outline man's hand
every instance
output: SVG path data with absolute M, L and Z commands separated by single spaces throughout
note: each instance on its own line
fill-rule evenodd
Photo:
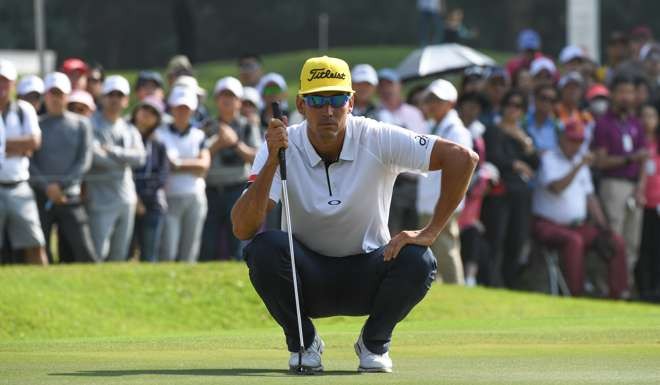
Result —
M 519 160 L 514 160 L 512 164 L 512 169 L 522 177 L 526 180 L 529 180 L 533 178 L 535 174 L 531 167 L 524 162 Z
M 384 260 L 387 262 L 395 259 L 403 247 L 408 244 L 424 246 L 429 247 L 435 240 L 439 233 L 435 233 L 428 229 L 424 229 L 420 230 L 403 231 L 394 236 L 385 248 L 384 253 Z
M 47 187 L 46 194 L 49 199 L 53 204 L 58 205 L 64 204 L 67 202 L 67 198 L 63 193 L 60 187 L 57 183 L 50 183 Z
M 146 213 L 146 207 L 142 201 L 142 200 L 138 198 L 136 206 L 136 215 L 141 217 L 145 215 Z
M 595 160 L 595 156 L 592 152 L 588 152 L 586 153 L 585 153 L 581 161 L 581 165 L 585 165 L 589 167 L 590 167 L 594 164 Z
M 648 150 L 646 149 L 641 149 L 636 152 L 629 157 L 632 161 L 640 163 L 644 161 L 648 158 L 649 154 Z
M 234 146 L 239 142 L 238 136 L 234 130 L 228 125 L 224 123 L 220 123 L 219 125 L 217 137 L 218 146 L 222 149 Z
M 283 118 L 284 122 L 278 119 L 273 118 L 269 123 L 265 136 L 268 148 L 269 155 L 268 160 L 269 163 L 275 162 L 276 163 L 279 161 L 278 154 L 280 148 L 288 148 L 288 136 L 286 128 L 286 118 Z

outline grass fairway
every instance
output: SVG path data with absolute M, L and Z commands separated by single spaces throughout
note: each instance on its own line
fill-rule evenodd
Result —
M 52 266 L 46 269 L 26 267 L 0 267 L 0 372 L 0 384 L 309 384 L 660 384 L 660 306 L 557 298 L 496 290 L 472 289 L 436 285 L 418 308 L 397 328 L 391 352 L 396 370 L 392 375 L 354 373 L 358 362 L 351 348 L 364 319 L 337 317 L 315 322 L 326 343 L 325 374 L 312 377 L 292 377 L 284 370 L 288 357 L 281 334 L 264 309 L 249 282 L 245 267 L 238 262 L 193 265 L 157 265 L 111 264 L 100 266 Z

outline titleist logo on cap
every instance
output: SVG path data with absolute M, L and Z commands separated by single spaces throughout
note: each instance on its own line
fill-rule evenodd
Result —
M 306 81 L 311 81 L 317 79 L 332 78 L 345 80 L 346 76 L 344 73 L 337 72 L 333 72 L 329 69 L 323 68 L 316 68 L 310 70 L 310 77 Z

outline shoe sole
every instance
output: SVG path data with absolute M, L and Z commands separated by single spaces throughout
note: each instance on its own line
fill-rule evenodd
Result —
M 322 365 L 318 367 L 301 366 L 303 367 L 295 366 L 290 366 L 289 369 L 290 372 L 295 374 L 310 375 L 317 374 L 323 372 L 324 369 Z

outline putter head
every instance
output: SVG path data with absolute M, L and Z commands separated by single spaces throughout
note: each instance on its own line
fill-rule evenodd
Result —
M 295 367 L 294 367 L 292 371 L 294 374 L 301 375 L 313 375 L 317 373 L 316 371 L 315 371 L 311 368 L 300 365 L 299 365 Z

